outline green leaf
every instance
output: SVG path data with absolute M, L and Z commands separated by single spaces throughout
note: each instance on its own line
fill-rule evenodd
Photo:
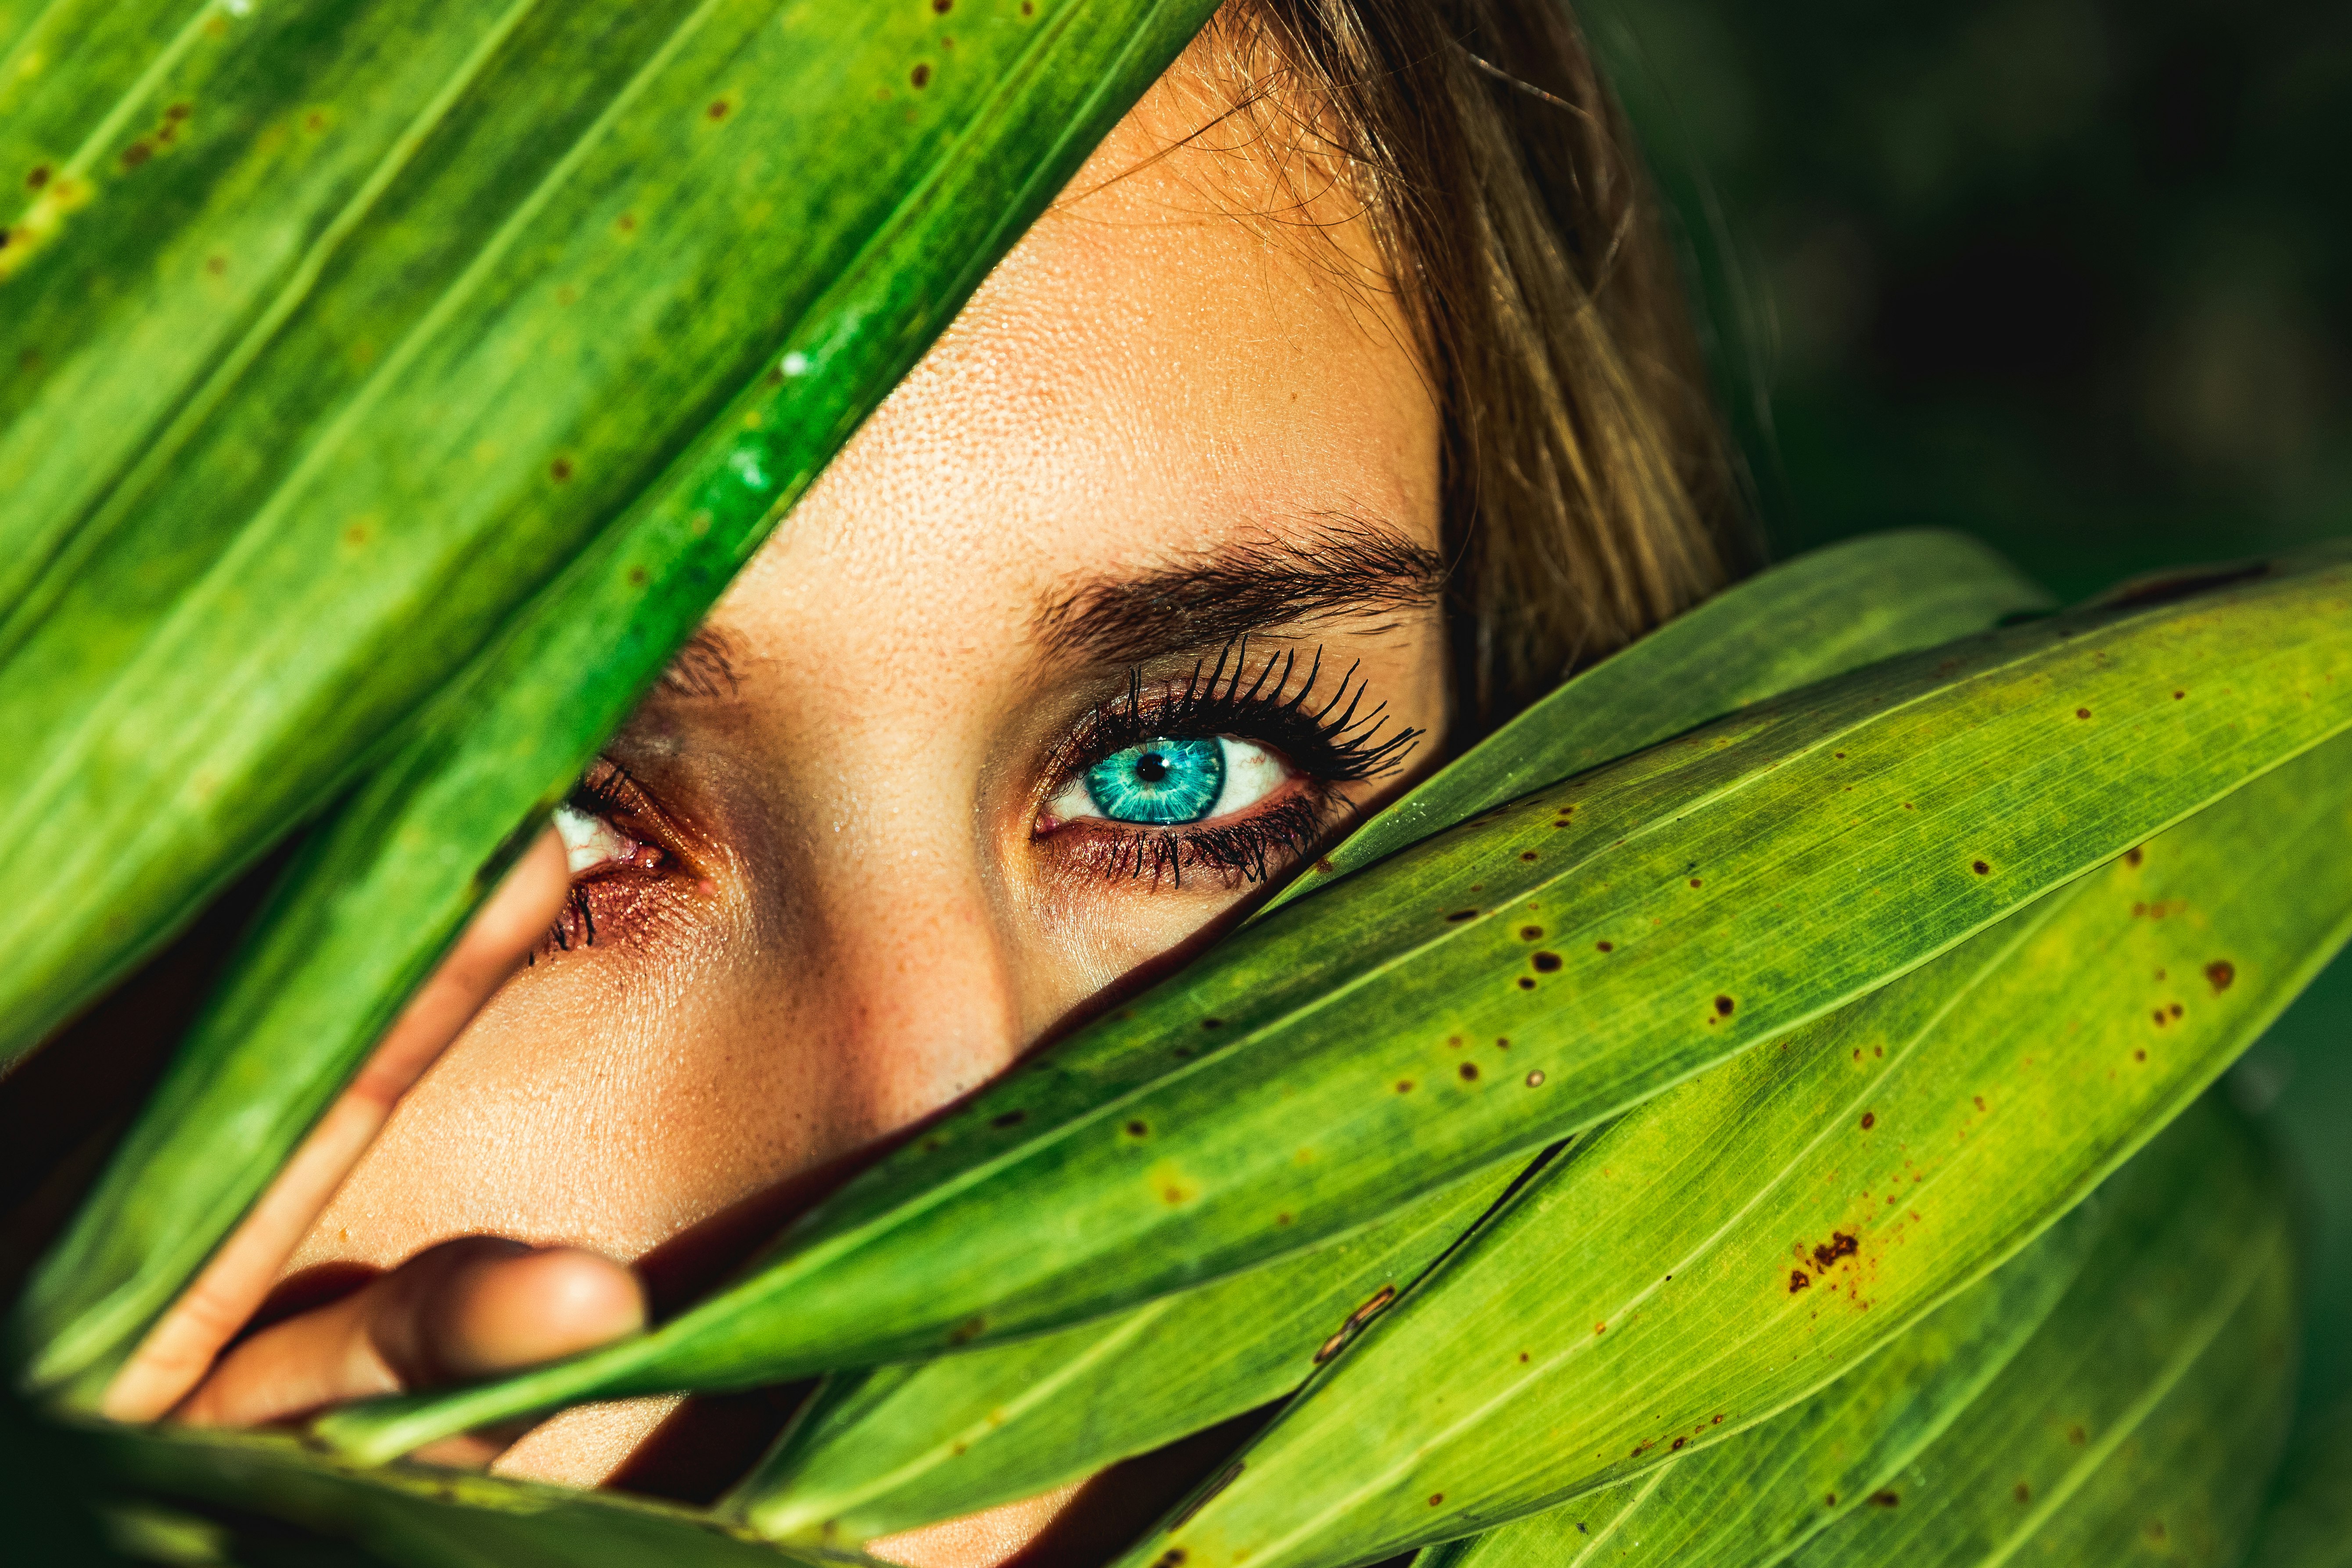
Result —
M 2255 1545 L 2246 1560 L 2250 1568 L 2344 1568 L 2352 1563 L 2352 1400 L 2338 1400 L 2334 1405 L 2308 1415 L 2298 1423 L 2296 1436 L 2304 1438 L 2290 1457 L 2275 1493 L 2260 1523 Z
M 180 1517 L 211 1521 L 226 1552 L 244 1561 L 240 1543 L 255 1532 L 283 1559 L 289 1534 L 353 1547 L 386 1568 L 777 1568 L 780 1564 L 864 1562 L 851 1554 L 800 1552 L 751 1540 L 692 1510 L 622 1497 L 425 1468 L 396 1467 L 362 1472 L 336 1465 L 285 1436 L 110 1427 L 76 1431 L 100 1482 L 149 1507 L 161 1499 Z
M 1822 1391 L 1737 1437 L 1475 1537 L 1428 1549 L 1417 1568 L 1561 1568 L 1575 1563 L 1712 1568 L 1773 1563 L 1860 1501 L 1938 1436 L 2009 1363 L 2075 1280 L 2104 1217 L 2096 1194 L 2040 1237 L 2024 1253 L 1946 1303 Z M 2122 1183 L 2155 1153 L 2151 1150 L 2113 1180 Z
M 2280 1242 L 2281 1192 L 2273 1172 L 2253 1154 L 2246 1131 L 2208 1097 L 2019 1257 L 1951 1300 L 1821 1393 L 1738 1437 L 1475 1537 L 1427 1550 L 1421 1568 L 1758 1568 L 1778 1563 L 1851 1514 L 1864 1516 L 1843 1537 L 1861 1542 L 1903 1509 L 1948 1489 L 1946 1478 L 1981 1457 L 1970 1445 L 1999 1436 L 1979 1406 L 2044 1426 L 2058 1411 L 2073 1425 L 2080 1398 L 2101 1392 L 2081 1367 L 2053 1366 L 2138 1311 L 2147 1291 L 2179 1284 L 2197 1261 L 2213 1265 L 2220 1278 L 2273 1262 Z M 2202 1292 L 2193 1289 L 2155 1304 L 2176 1332 Z M 1915 1561 L 1898 1551 L 1863 1555 L 1874 1563 Z
M 671 1388 L 741 1386 L 1074 1322 L 1347 1232 L 1412 1195 L 1602 1119 L 1755 1042 L 1774 1038 L 1909 969 L 2352 723 L 2352 568 L 2323 556 L 2203 596 L 2057 618 L 1889 664 L 1746 712 L 1430 839 L 1269 920 L 1044 1057 L 856 1182 L 803 1222 L 742 1281 L 641 1339 L 478 1389 L 355 1408 L 320 1423 L 331 1441 L 381 1458 L 467 1426 L 577 1400 Z
M 1499 1192 L 1489 1178 L 1464 1197 L 1441 1193 L 1351 1238 L 1069 1330 L 1011 1345 L 834 1377 L 775 1455 L 739 1491 L 736 1505 L 764 1534 L 861 1541 L 1035 1494 L 1265 1403 L 1303 1382 L 1335 1326 L 1381 1292 L 1405 1284 Z M 1750 700 L 1974 631 L 2042 603 L 2042 596 L 1996 555 L 1955 534 L 1898 531 L 1817 552 L 1745 581 L 1563 686 L 1350 837 L 1327 864 L 1354 866 L 1540 784 L 1653 742 Z
M 1516 1162 L 1410 1204 L 1394 1215 L 1335 1244 L 1074 1328 L 1000 1346 L 833 1377 L 781 1446 L 740 1489 L 726 1509 L 765 1537 L 855 1543 L 1036 1494 L 1255 1407 L 1293 1389 L 1462 1234 L 1501 1195 L 1517 1173 Z
M 0 789 L 45 875 L 1 910 L 0 1060 L 26 1047 L 395 743 L 398 728 L 591 548 L 650 556 L 643 628 L 689 625 L 761 534 L 940 330 L 983 273 L 1213 8 L 1209 0 L 967 0 L 948 53 L 930 6 L 845 7 L 817 0 L 454 4 L 58 0 L 0 41 L 0 189 L 21 193 L 0 252 Z M 623 708 L 669 650 L 649 636 L 605 666 L 614 690 L 545 670 L 544 707 Z M 555 781 L 549 774 L 490 801 L 505 836 Z
M 2000 1379 L 1930 1449 L 1791 1559 L 1796 1568 L 1863 1568 L 1895 1563 L 1924 1568 L 2002 1563 L 2235 1563 L 2241 1559 L 2284 1442 L 2297 1356 L 2299 1287 L 2284 1189 L 2243 1127 L 2210 1113 L 2181 1131 L 2201 1152 L 2126 1197 L 2128 1211 L 2063 1304 Z
M 959 11 L 957 69 L 941 68 L 925 92 L 941 89 L 905 167 L 876 163 L 870 202 L 890 194 L 886 175 L 913 183 L 894 212 L 867 213 L 865 244 L 842 276 L 787 324 L 803 374 L 764 374 L 667 474 L 649 476 L 622 519 L 595 535 L 419 716 L 303 852 L 98 1189 L 19 1308 L 16 1332 L 35 1359 L 29 1381 L 84 1402 L 242 1215 L 501 870 L 521 824 L 550 805 L 720 591 L 764 527 L 916 354 L 1103 131 L 1155 78 L 1208 8 L 1198 1 L 1094 0 L 1044 6 L 1027 22 L 1009 5 Z M 756 122 L 748 134 L 832 138 L 833 91 L 871 95 L 877 58 L 905 48 L 914 6 L 886 28 L 797 5 L 783 6 L 723 68 L 730 113 Z M 240 768 L 268 773 L 274 746 L 311 744 L 277 681 L 231 689 L 245 760 L 222 765 L 226 803 Z M 181 626 L 215 669 L 247 657 L 247 642 L 303 637 L 304 617 L 259 600 Z M 173 745 L 136 663 L 114 671 L 116 718 L 140 743 L 106 740 L 100 721 L 79 742 L 137 751 Z M 671 247 L 600 233 L 589 248 L 622 247 L 611 266 L 651 270 L 643 286 L 678 287 Z M 508 63 L 543 90 L 587 91 L 593 73 L 558 82 L 571 58 L 559 50 Z M 201 862 L 207 809 L 164 810 L 158 829 Z M 773 267 L 814 265 L 829 253 L 770 244 L 746 276 L 774 281 Z M 357 555 L 309 587 L 331 598 L 374 583 Z M 299 572 L 312 541 L 296 516 L 281 529 L 285 571 Z M 121 832 L 110 875 L 160 847 Z M 803 70 L 845 71 L 825 91 L 793 99 Z M 661 210 L 633 175 L 627 207 L 651 224 Z M 110 812 L 130 797 L 92 787 L 76 809 Z M 12 1021 L 46 1011 L 0 987 L 0 1011 Z M 686 190 L 662 198 L 687 205 L 667 221 L 690 226 L 703 196 Z M 317 613 L 356 636 L 360 605 Z M 123 911 L 93 889 L 86 916 L 111 921 Z M 389 635 L 415 604 L 388 607 L 372 635 Z M 89 629 L 60 610 L 45 636 Z M 573 482 L 585 484 L 586 448 L 572 447 Z M 189 864 L 151 868 L 183 887 Z M 663 90 L 702 94 L 687 76 Z M 121 547 L 153 545 L 134 530 Z
M 1822 1386 L 2030 1239 L 2158 1129 L 2252 1038 L 2352 933 L 2352 803 L 2342 784 L 2352 740 L 2304 757 L 1856 1005 L 1654 1100 L 1544 1172 L 1327 1369 L 1241 1457 L 1239 1475 L 1175 1528 L 1135 1549 L 1130 1565 L 1178 1553 L 1193 1568 L 1309 1568 L 1364 1561 L 1521 1516 L 1755 1425 Z
M 1807 553 L 1738 583 L 1560 686 L 1364 825 L 1271 900 L 1255 919 L 1353 870 L 1488 809 L 1659 742 L 1727 713 L 1874 663 L 1986 630 L 2009 618 L 2053 607 L 2049 595 L 1995 552 L 1968 536 L 1920 529 L 1870 535 Z

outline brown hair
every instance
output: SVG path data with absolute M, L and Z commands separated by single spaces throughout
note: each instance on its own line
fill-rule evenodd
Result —
M 1443 416 L 1443 484 L 1461 739 L 1485 731 L 1580 667 L 1610 653 L 1718 588 L 1749 555 L 1728 459 L 1672 251 L 1623 120 L 1562 0 L 1231 0 L 1205 38 L 1232 79 L 1248 84 L 1234 110 L 1311 142 L 1366 210 L 1414 325 Z

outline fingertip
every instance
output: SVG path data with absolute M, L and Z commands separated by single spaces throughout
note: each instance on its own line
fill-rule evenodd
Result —
M 636 1275 L 624 1265 L 582 1247 L 548 1247 L 513 1258 L 483 1260 L 455 1282 L 436 1313 L 434 1358 L 450 1376 L 466 1377 L 488 1375 L 574 1354 L 643 1330 L 648 1314 L 644 1289 Z

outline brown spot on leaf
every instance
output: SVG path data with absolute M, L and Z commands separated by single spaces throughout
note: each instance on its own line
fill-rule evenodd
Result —
M 1532 955 L 1531 962 L 1533 968 L 1541 973 L 1555 973 L 1562 967 L 1562 961 L 1558 953 L 1548 951 L 1538 951 Z
M 1026 1113 L 1024 1110 L 1015 1110 L 996 1116 L 992 1120 L 991 1126 L 997 1128 L 1007 1128 L 1017 1125 L 1025 1121 Z
M 1869 1130 L 1874 1126 L 1874 1112 L 1865 1111 L 1860 1121 L 1860 1125 L 1863 1130 Z
M 1990 865 L 1982 859 L 1977 859 L 1972 864 L 1972 868 L 1975 874 L 1981 876 L 1988 875 L 1990 870 Z
M 1685 1446 L 1687 1438 L 1681 1436 L 1676 1436 L 1673 1441 L 1670 1447 L 1670 1451 L 1677 1451 Z
M 1140 1120 L 1130 1120 L 1125 1125 L 1125 1131 L 1130 1136 L 1140 1138 L 1149 1134 L 1148 1123 Z
M 926 63 L 918 63 L 911 70 L 909 79 L 911 86 L 919 90 L 928 86 L 931 74 L 929 66 Z
M 1899 1495 L 1892 1490 L 1883 1489 L 1871 1494 L 1869 1500 L 1872 1505 L 1885 1508 L 1893 1508 L 1899 1504 Z
M 126 169 L 138 168 L 153 155 L 153 146 L 143 138 L 132 142 L 121 154 L 121 163 Z
M 1713 1005 L 1717 1016 L 1728 1017 L 1734 1012 L 1736 1005 L 1734 999 L 1727 994 L 1717 994 L 1714 999 Z
M 1702 885 L 1702 879 L 1696 877 L 1694 877 L 1689 879 L 1689 886 L 1694 889 L 1699 889 Z
M 1457 922 L 1468 921 L 1476 917 L 1478 911 L 1475 907 L 1457 910 L 1447 914 L 1444 918 L 1447 922 Z
M 1522 976 L 1517 982 L 1518 988 L 1528 991 L 1535 990 L 1537 983 L 1531 977 Z
M 2091 710 L 2086 708 L 2078 707 L 2074 713 L 2078 720 L 2088 720 L 2091 716 Z
M 2136 1062 L 2144 1063 L 2147 1059 L 2147 1051 L 2143 1048 L 2135 1048 L 2134 1057 Z
M 1824 1272 L 1841 1258 L 1855 1255 L 1858 1251 L 1858 1238 L 1852 1234 L 1834 1231 L 1829 1242 L 1815 1246 L 1812 1250 L 1812 1256 L 1818 1268 Z
M 36 165 L 27 174 L 26 183 L 27 188 L 37 191 L 45 187 L 49 180 L 51 172 L 47 164 Z
M 2134 847 L 2126 851 L 2124 858 L 2128 866 L 2136 868 L 2142 864 L 2144 858 L 2144 849 L 2139 847 Z
M 1415 1086 L 1412 1080 L 1407 1079 L 1399 1079 L 1395 1086 L 1395 1091 L 1399 1094 L 1410 1093 Z
M 1601 940 L 1596 942 L 1596 951 L 1605 953 L 1613 952 L 1613 943 L 1606 940 Z
M 2203 973 L 2216 994 L 2227 990 L 2234 981 L 2235 972 L 2234 965 L 2227 960 L 2218 960 L 2206 965 Z
M 2021 1505 L 2029 1503 L 2032 1496 L 2030 1486 L 2025 1481 L 2019 1481 L 2013 1489 L 2013 1495 L 2017 1502 Z
M 1433 1493 L 1429 1500 L 1429 1506 L 1435 1507 L 1443 1503 L 1444 1500 L 1444 1493 Z
M 2067 1437 L 2070 1444 L 2080 1447 L 2087 1442 L 2086 1431 L 2080 1424 L 2069 1427 Z
M 550 473 L 554 481 L 560 483 L 567 482 L 572 479 L 574 470 L 572 463 L 568 458 L 557 458 L 551 465 Z
M 1523 862 L 1532 862 L 1539 858 L 1536 851 L 1530 850 L 1522 852 L 1520 858 Z
M 1475 1081 L 1480 1075 L 1475 1063 L 1465 1061 L 1458 1067 L 1458 1075 L 1464 1081 Z
M 1809 1288 L 1811 1282 L 1810 1278 L 1802 1269 L 1792 1269 L 1790 1276 L 1789 1291 L 1791 1294 Z
M 706 117 L 714 121 L 722 121 L 730 113 L 731 106 L 725 99 L 714 100 L 706 109 Z
M 1522 926 L 1519 930 L 1518 934 L 1521 941 L 1533 942 L 1540 940 L 1544 934 L 1543 928 L 1532 924 Z
M 1532 1089 L 1541 1087 L 1546 1080 L 1545 1076 L 1541 1069 L 1530 1071 L 1526 1077 L 1525 1081 L 1526 1086 Z
M 2170 1016 L 2177 1020 L 2184 1016 L 2184 1006 L 2176 1002 L 2169 1005 L 2168 1011 Z

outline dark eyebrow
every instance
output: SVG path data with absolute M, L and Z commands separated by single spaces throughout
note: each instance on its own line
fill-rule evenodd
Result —
M 1419 610 L 1433 603 L 1444 586 L 1442 557 L 1381 525 L 1349 520 L 1318 527 L 1303 536 L 1241 544 L 1122 578 L 1092 581 L 1047 603 L 1037 621 L 1047 651 L 1129 665 L 1176 651 L 1223 645 L 1246 634 L 1331 613 Z
M 733 698 L 740 686 L 735 666 L 736 649 L 732 640 L 725 632 L 705 624 L 694 633 L 663 669 L 655 689 L 665 696 L 689 698 Z

